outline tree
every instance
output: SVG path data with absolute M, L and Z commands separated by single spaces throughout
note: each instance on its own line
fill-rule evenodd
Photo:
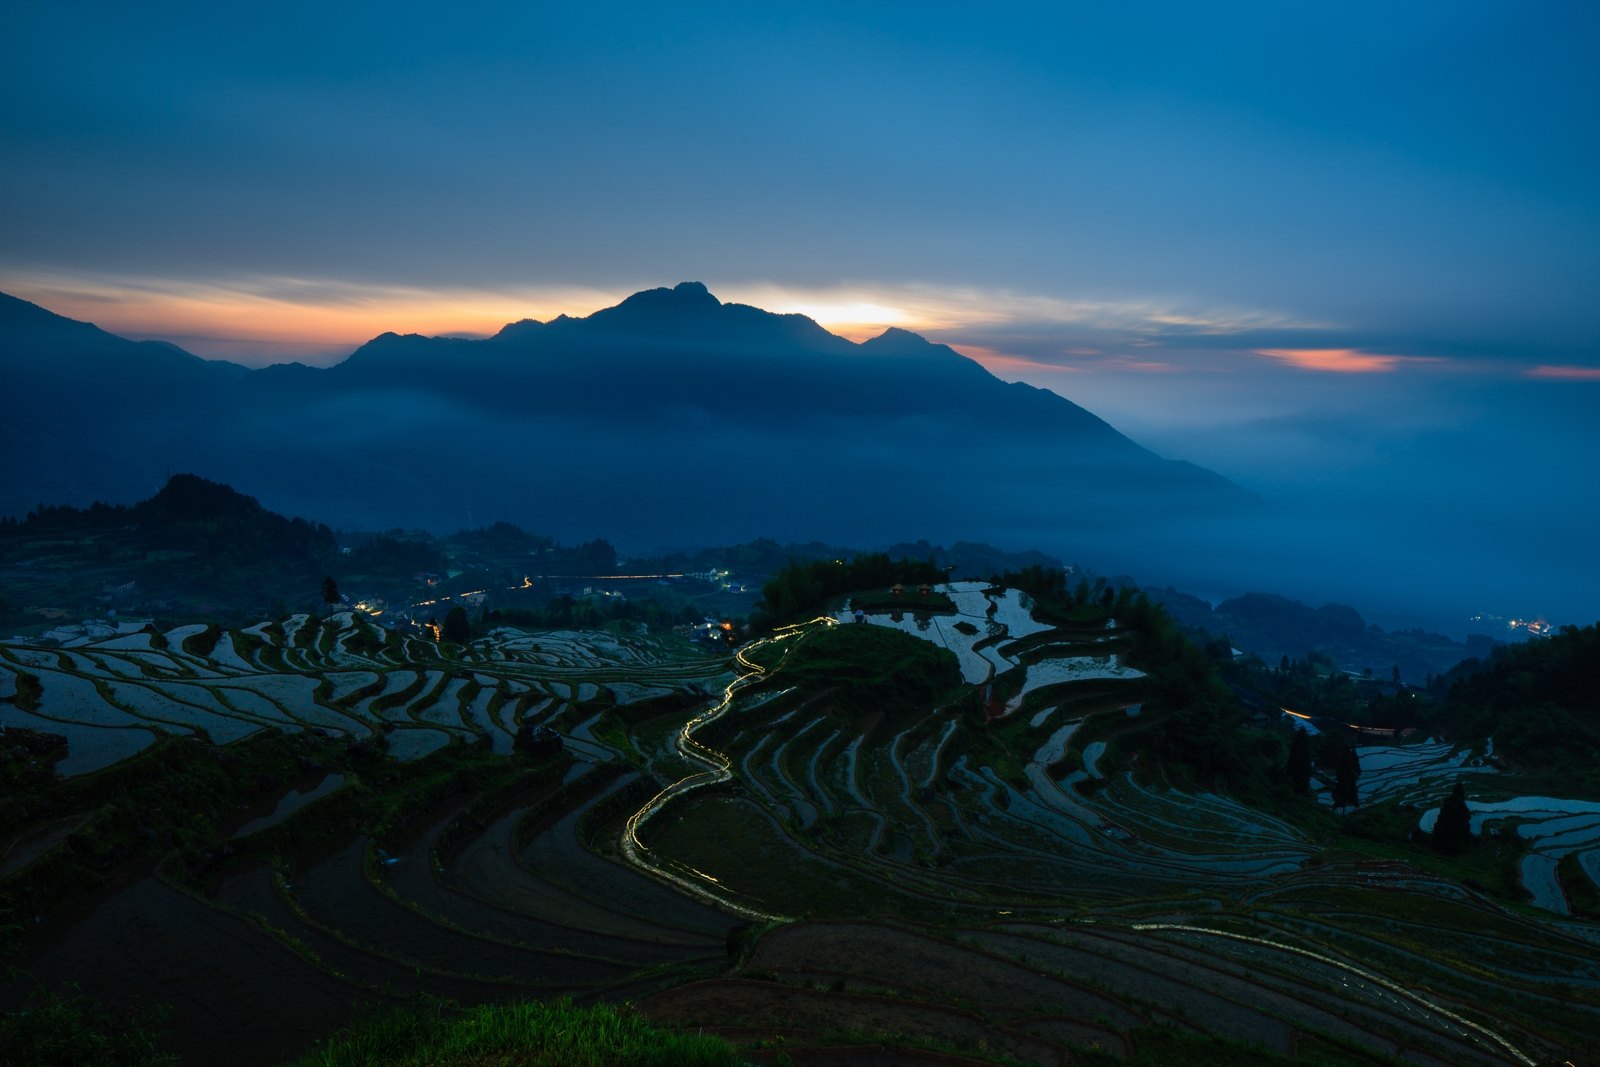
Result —
M 1361 772 L 1357 755 L 1352 747 L 1344 745 L 1339 753 L 1336 768 L 1336 778 L 1333 790 L 1332 800 L 1335 810 L 1360 806 L 1357 782 Z
M 1309 736 L 1303 728 L 1296 727 L 1286 762 L 1286 772 L 1292 786 L 1300 795 L 1309 793 L 1312 767 L 1311 748 Z
M 470 624 L 467 614 L 464 608 L 458 605 L 448 611 L 442 625 L 441 635 L 443 640 L 459 644 L 466 644 L 471 640 Z
M 322 580 L 321 593 L 321 598 L 328 607 L 329 615 L 331 619 L 332 608 L 339 603 L 341 598 L 336 581 L 332 576 L 327 576 Z
M 1432 837 L 1435 849 L 1448 855 L 1456 855 L 1467 850 L 1474 843 L 1474 835 L 1471 826 L 1471 818 L 1463 784 L 1458 782 L 1447 799 L 1441 804 Z

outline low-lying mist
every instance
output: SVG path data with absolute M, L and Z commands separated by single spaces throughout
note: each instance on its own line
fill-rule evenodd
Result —
M 1037 548 L 1104 575 L 1128 574 L 1143 584 L 1170 584 L 1214 600 L 1249 591 L 1274 592 L 1315 603 L 1347 602 L 1387 628 L 1421 626 L 1459 636 L 1474 611 L 1544 617 L 1555 623 L 1592 622 L 1600 610 L 1591 557 L 1572 493 L 1562 498 L 1533 476 L 1510 483 L 1548 502 L 1542 527 L 1510 495 L 1436 478 L 1263 486 L 1257 501 L 1218 510 L 1142 485 L 979 426 L 915 420 L 821 422 L 804 432 L 734 428 L 692 413 L 623 428 L 577 418 L 528 421 L 430 402 L 410 406 L 397 394 L 367 411 L 358 432 L 345 408 L 309 411 L 302 438 L 240 453 L 218 450 L 197 464 L 197 472 L 233 483 L 272 507 L 356 530 L 420 526 L 441 532 L 504 519 L 569 542 L 605 536 L 629 554 L 770 537 L 781 542 L 820 541 L 867 548 L 905 541 L 983 540 L 1009 549 Z M 440 442 L 472 442 L 466 462 Z

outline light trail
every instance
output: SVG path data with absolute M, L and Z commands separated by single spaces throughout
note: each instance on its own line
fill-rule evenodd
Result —
M 1474 1031 L 1495 1043 L 1527 1067 L 1537 1067 L 1537 1061 L 1527 1055 L 1499 1034 L 1377 974 L 1333 958 L 1296 946 L 1243 934 L 1193 925 L 1173 923 L 1134 923 L 1131 928 L 1137 931 L 1178 931 L 1203 934 L 1256 944 L 1308 958 L 1346 971 L 1409 999 L 1426 1009 Z
M 416 608 L 431 606 L 455 599 L 476 596 L 486 593 L 488 589 L 478 590 L 455 594 L 448 594 L 432 599 L 412 604 L 411 607 Z
M 836 620 L 826 615 L 808 621 L 779 628 L 770 636 L 742 647 L 733 654 L 736 662 L 748 672 L 728 683 L 718 703 L 688 720 L 675 737 L 675 749 L 687 760 L 707 769 L 687 776 L 663 788 L 627 820 L 620 842 L 624 858 L 635 867 L 690 894 L 750 918 L 771 921 L 786 921 L 787 917 L 762 911 L 728 898 L 727 891 L 715 892 L 708 885 L 723 889 L 718 879 L 693 867 L 661 860 L 638 836 L 642 827 L 671 801 L 701 787 L 731 780 L 731 760 L 725 755 L 695 740 L 692 733 L 722 717 L 731 707 L 737 690 L 769 670 L 749 659 L 746 653 L 785 642 L 819 625 L 836 625 Z M 792 649 L 786 651 L 779 668 Z
M 600 575 L 572 575 L 568 574 L 546 575 L 525 575 L 525 581 L 530 578 L 537 579 L 596 580 L 642 580 L 676 578 L 686 577 L 686 573 L 664 573 L 660 574 Z M 515 588 L 525 588 L 520 586 Z

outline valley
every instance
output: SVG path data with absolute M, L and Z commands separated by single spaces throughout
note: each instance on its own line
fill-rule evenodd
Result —
M 1205 786 L 1198 752 L 1159 755 L 1172 737 L 1204 738 L 1207 727 L 1164 696 L 1173 657 L 1149 659 L 1159 625 L 1130 601 L 1042 606 L 1021 590 L 970 582 L 942 585 L 914 604 L 868 589 L 728 654 L 671 636 L 500 628 L 464 645 L 387 632 L 359 614 L 299 615 L 229 631 L 199 625 L 75 639 L 63 647 L 0 643 L 0 725 L 67 739 L 51 780 L 24 776 L 12 789 L 0 889 L 20 949 L 3 999 L 15 1011 L 38 983 L 117 1004 L 170 1004 L 173 1043 L 187 1062 L 282 1062 L 372 1008 L 434 997 L 462 1006 L 525 998 L 623 1002 L 665 1027 L 722 1035 L 758 1062 L 1096 1063 L 1166 1052 L 1220 1064 L 1250 1053 L 1325 1063 L 1554 1063 L 1577 1054 L 1600 1025 L 1600 928 L 1534 892 L 1532 906 L 1406 845 L 1360 835 L 1375 819 L 1416 819 L 1453 779 L 1451 745 L 1365 748 L 1364 809 L 1340 821 L 1314 802 Z M 1472 863 L 1515 867 L 1531 856 L 1514 834 L 1484 839 Z M 1600 838 L 1600 814 L 1577 804 L 1559 827 L 1575 840 Z

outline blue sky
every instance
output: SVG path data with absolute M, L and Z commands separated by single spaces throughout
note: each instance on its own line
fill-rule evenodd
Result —
M 328 362 L 380 330 L 486 332 L 513 318 L 593 311 L 636 289 L 700 278 L 723 298 L 805 312 L 854 337 L 901 325 L 958 346 L 996 371 L 1064 393 L 1162 452 L 1203 462 L 1261 490 L 1359 505 L 1427 498 L 1431 506 L 1532 516 L 1574 541 L 1600 511 L 1585 466 L 1600 438 L 1600 7 L 1585 2 L 1392 4 L 756 5 L 270 6 L 13 4 L 0 53 L 0 288 L 129 335 L 169 337 L 199 353 L 254 363 L 293 358 Z M 1539 471 L 1496 475 L 1493 461 L 1521 444 L 1543 457 Z M 1600 599 L 1593 563 L 1578 579 Z

